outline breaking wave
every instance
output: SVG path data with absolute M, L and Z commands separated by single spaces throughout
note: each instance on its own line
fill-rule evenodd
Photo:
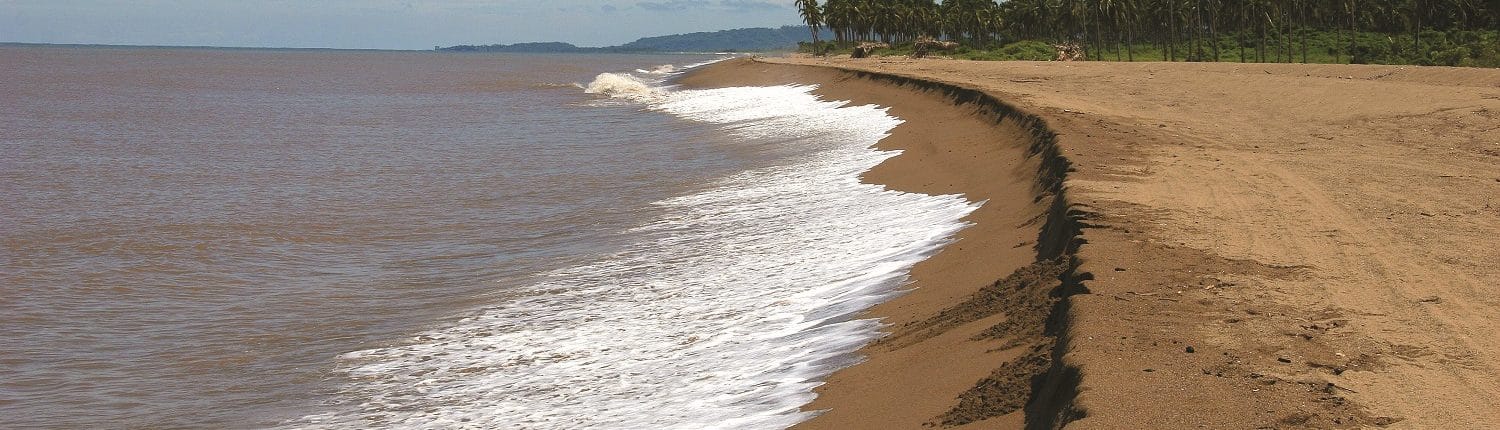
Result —
M 590 83 L 584 89 L 586 93 L 604 95 L 612 97 L 644 100 L 656 98 L 664 94 L 663 90 L 652 86 L 644 80 L 628 74 L 601 73 Z
M 402 344 L 350 352 L 339 359 L 350 380 L 328 411 L 288 425 L 292 427 L 343 428 L 367 427 L 548 429 L 589 427 L 675 429 L 787 427 L 812 416 L 799 408 L 814 398 L 812 390 L 830 372 L 852 363 L 850 353 L 877 336 L 878 321 L 853 319 L 857 313 L 890 297 L 906 280 L 909 268 L 947 244 L 978 204 L 955 195 L 936 196 L 899 192 L 859 181 L 860 174 L 898 153 L 871 148 L 901 122 L 880 107 L 819 99 L 811 86 L 742 87 L 705 90 L 672 90 L 626 74 L 603 73 L 587 86 L 585 92 L 640 102 L 647 109 L 717 126 L 747 148 L 787 148 L 781 162 L 719 178 L 702 191 L 654 202 L 667 214 L 626 231 L 635 240 L 622 251 L 586 264 L 546 273 L 520 297 L 475 312 L 451 324 L 417 334 Z
M 637 73 L 662 75 L 674 73 L 678 71 L 677 67 L 673 65 L 668 64 L 666 65 L 659 65 L 649 70 L 641 69 L 636 69 Z

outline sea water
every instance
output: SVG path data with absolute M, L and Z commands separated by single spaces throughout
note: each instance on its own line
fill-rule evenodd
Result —
M 860 173 L 896 154 L 870 148 L 902 121 L 878 107 L 820 98 L 812 85 L 684 90 L 672 84 L 673 76 L 725 57 L 709 55 L 551 55 L 179 49 L 0 47 L 0 200 L 0 277 L 0 415 L 17 427 L 452 428 L 783 428 L 812 416 L 801 409 L 822 377 L 857 360 L 852 351 L 877 336 L 878 322 L 858 319 L 858 312 L 896 293 L 910 267 L 952 239 L 976 201 L 893 191 L 859 181 Z

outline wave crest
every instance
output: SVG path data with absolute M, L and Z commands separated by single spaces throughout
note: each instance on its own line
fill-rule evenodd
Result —
M 955 195 L 937 196 L 900 192 L 861 182 L 859 176 L 897 153 L 871 148 L 901 122 L 884 108 L 819 98 L 811 85 L 667 90 L 632 75 L 603 73 L 584 90 L 641 103 L 647 109 L 722 128 L 732 142 L 726 151 L 761 151 L 770 163 L 703 183 L 703 189 L 652 202 L 659 214 L 620 234 L 632 237 L 617 252 L 542 274 L 534 284 L 514 286 L 517 296 L 418 334 L 408 341 L 339 355 L 339 369 L 349 377 L 326 411 L 283 424 L 290 428 L 363 429 L 373 423 L 391 427 L 434 428 L 461 427 L 543 429 L 585 427 L 675 429 L 732 428 L 786 428 L 817 414 L 800 408 L 815 397 L 813 390 L 828 373 L 854 362 L 851 352 L 879 336 L 879 321 L 854 318 L 865 309 L 893 296 L 905 284 L 910 267 L 936 252 L 968 224 L 962 219 L 980 205 Z
M 644 100 L 659 98 L 662 94 L 661 90 L 654 88 L 646 82 L 629 74 L 601 73 L 589 84 L 585 88 L 585 93 L 606 95 L 611 97 Z
M 668 64 L 666 65 L 659 65 L 649 70 L 641 69 L 636 69 L 637 72 L 641 73 L 661 75 L 676 73 L 678 70 L 675 65 Z

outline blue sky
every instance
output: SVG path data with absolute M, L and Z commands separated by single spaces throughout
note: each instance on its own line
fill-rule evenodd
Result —
M 321 1 L 253 0 L 0 0 L 0 42 L 355 48 L 400 49 L 427 49 L 440 45 L 562 41 L 584 46 L 616 45 L 647 36 L 748 27 L 771 27 L 800 23 L 791 0 L 392 0 L 327 0 Z

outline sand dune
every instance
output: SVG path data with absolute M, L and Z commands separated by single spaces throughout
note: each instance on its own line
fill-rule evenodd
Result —
M 1487 428 L 1500 427 L 1500 199 L 1500 70 L 1381 66 L 1165 63 L 1047 63 L 888 59 L 790 59 L 724 62 L 685 78 L 689 86 L 820 82 L 824 96 L 885 105 L 906 122 L 880 145 L 908 151 L 867 174 L 867 179 L 899 190 L 961 194 L 988 202 L 956 243 L 914 269 L 914 292 L 873 309 L 871 316 L 884 318 L 892 335 L 862 351 L 869 360 L 833 375 L 809 408 L 828 410 L 803 428 L 914 428 L 924 426 L 976 428 Z

